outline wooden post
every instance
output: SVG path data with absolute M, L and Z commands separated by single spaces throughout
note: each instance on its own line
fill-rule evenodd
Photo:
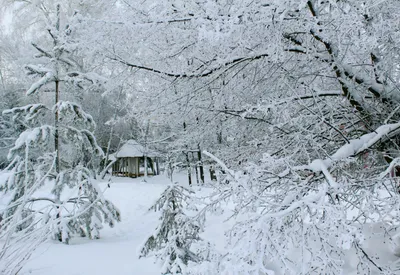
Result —
M 140 158 L 137 157 L 136 159 L 137 165 L 137 170 L 136 177 L 139 177 L 140 175 Z

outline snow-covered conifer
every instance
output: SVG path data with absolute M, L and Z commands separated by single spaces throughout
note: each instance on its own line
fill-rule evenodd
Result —
M 193 192 L 186 188 L 175 184 L 169 186 L 161 195 L 160 197 L 150 209 L 156 211 L 161 211 L 160 223 L 152 235 L 148 238 L 143 246 L 140 250 L 140 257 L 146 256 L 152 254 L 162 261 L 162 274 L 186 274 L 186 267 L 189 261 L 196 262 L 199 258 L 195 253 L 191 251 L 191 245 L 196 241 L 200 240 L 199 233 L 201 227 L 197 220 L 185 214 L 184 209 L 190 201 L 190 197 Z
M 49 22 L 47 31 L 51 39 L 52 45 L 51 49 L 31 43 L 38 53 L 41 63 L 37 65 L 26 65 L 27 73 L 38 79 L 27 91 L 27 96 L 35 96 L 40 99 L 39 90 L 53 92 L 55 96 L 54 105 L 47 102 L 31 104 L 4 111 L 3 115 L 8 116 L 16 124 L 23 125 L 26 129 L 19 137 L 9 152 L 8 157 L 11 163 L 4 173 L 8 175 L 7 180 L 0 185 L 0 191 L 10 200 L 3 212 L 0 237 L 18 239 L 29 235 L 40 234 L 36 239 L 45 239 L 51 235 L 64 243 L 68 243 L 71 237 L 76 234 L 94 239 L 99 237 L 99 231 L 105 223 L 111 226 L 120 219 L 120 213 L 114 205 L 103 197 L 103 192 L 94 180 L 93 162 L 104 153 L 98 145 L 93 132 L 96 126 L 91 115 L 87 113 L 76 103 L 62 100 L 61 90 L 82 90 L 101 85 L 102 78 L 93 73 L 82 72 L 81 66 L 74 60 L 76 52 L 72 35 L 73 30 L 70 24 L 60 25 L 60 7 L 57 6 L 56 17 L 48 17 Z M 0 262 L 15 262 L 15 259 L 7 257 L 7 241 L 0 257 Z M 27 259 L 23 256 L 21 262 Z

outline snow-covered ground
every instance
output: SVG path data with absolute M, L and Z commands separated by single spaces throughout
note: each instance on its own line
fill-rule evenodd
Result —
M 105 193 L 105 197 L 111 200 L 121 211 L 122 221 L 113 228 L 105 227 L 101 232 L 101 238 L 97 240 L 90 240 L 86 238 L 74 237 L 68 246 L 55 241 L 50 241 L 44 244 L 35 251 L 28 263 L 18 275 L 108 275 L 112 274 L 121 275 L 160 275 L 160 267 L 154 258 L 138 258 L 138 249 L 157 226 L 160 213 L 149 212 L 148 209 L 165 189 L 170 182 L 164 175 L 149 177 L 147 182 L 142 182 L 143 178 L 131 179 L 132 178 L 113 177 L 109 187 Z M 394 264 L 399 259 L 392 251 L 389 243 L 383 241 L 383 235 L 378 234 L 371 237 L 371 232 L 377 233 L 383 230 L 379 224 L 372 226 L 366 226 L 363 230 L 367 240 L 362 244 L 366 252 L 373 257 L 374 261 L 380 265 Z M 233 220 L 225 221 L 231 214 L 230 207 L 224 206 L 224 213 L 217 211 L 207 217 L 206 231 L 201 236 L 215 246 L 219 252 L 223 252 L 226 239 L 224 233 L 232 224 Z M 344 267 L 347 275 L 357 274 L 357 256 L 354 252 L 354 248 L 346 251 Z M 196 197 L 204 196 L 210 193 L 211 188 L 201 187 L 194 185 L 193 189 L 196 193 Z M 187 186 L 186 173 L 179 173 L 173 176 L 175 181 Z M 106 188 L 108 182 L 101 182 L 101 188 Z M 376 270 L 370 274 L 381 274 Z
M 141 178 L 134 179 L 113 177 L 109 188 L 105 193 L 105 197 L 111 200 L 121 211 L 122 221 L 113 228 L 105 227 L 101 232 L 101 239 L 93 240 L 77 237 L 72 239 L 69 246 L 55 241 L 45 244 L 36 251 L 20 274 L 53 275 L 101 275 L 106 274 L 153 275 L 159 275 L 159 268 L 152 258 L 144 258 L 138 259 L 137 249 L 155 228 L 158 220 L 158 213 L 149 212 L 148 209 L 170 182 L 165 176 L 150 177 L 145 184 Z M 184 175 L 177 175 L 179 180 L 185 180 Z M 107 182 L 103 182 L 101 187 L 106 187 Z

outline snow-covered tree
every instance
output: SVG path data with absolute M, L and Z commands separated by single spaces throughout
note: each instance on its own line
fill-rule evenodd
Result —
M 90 89 L 101 84 L 103 79 L 94 73 L 85 73 L 73 57 L 77 54 L 74 47 L 73 24 L 61 24 L 60 6 L 57 6 L 54 16 L 49 15 L 47 31 L 52 43 L 50 49 L 32 42 L 33 47 L 39 52 L 37 56 L 41 61 L 40 65 L 26 65 L 27 73 L 38 79 L 27 91 L 27 96 L 39 98 L 40 91 L 52 92 L 55 100 L 50 104 L 43 99 L 44 103 L 34 103 L 4 111 L 4 115 L 9 116 L 15 125 L 23 125 L 26 130 L 21 133 L 7 156 L 11 163 L 6 170 L 7 180 L 1 183 L 0 188 L 4 198 L 8 198 L 8 203 L 2 214 L 1 231 L 0 237 L 7 239 L 0 257 L 0 262 L 12 264 L 4 267 L 13 268 L 27 259 L 24 253 L 28 254 L 32 251 L 19 252 L 19 260 L 14 259 L 15 251 L 7 249 L 16 249 L 18 245 L 9 246 L 9 241 L 33 239 L 42 240 L 52 236 L 65 244 L 76 234 L 94 239 L 99 238 L 99 232 L 104 223 L 112 226 L 121 219 L 118 209 L 108 200 L 103 197 L 103 192 L 94 179 L 95 174 L 93 168 L 97 158 L 104 154 L 97 144 L 93 132 L 96 126 L 91 115 L 87 113 L 76 103 L 62 100 L 62 91 Z
M 189 261 L 196 262 L 200 259 L 197 254 L 191 251 L 191 247 L 193 243 L 200 240 L 199 233 L 201 227 L 198 221 L 185 213 L 185 209 L 190 201 L 193 192 L 186 188 L 173 183 L 162 193 L 160 197 L 150 209 L 156 211 L 161 211 L 160 223 L 154 232 L 146 241 L 140 249 L 140 257 L 153 255 L 162 262 L 161 274 L 187 274 L 186 269 Z

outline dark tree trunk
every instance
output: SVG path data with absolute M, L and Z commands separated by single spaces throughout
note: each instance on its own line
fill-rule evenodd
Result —
M 159 161 L 158 156 L 155 160 L 156 164 L 155 162 L 156 166 L 156 175 L 159 175 L 160 174 L 159 165 Z
M 188 184 L 191 185 L 192 183 L 191 168 L 189 156 L 189 153 L 187 152 L 185 153 L 186 157 L 187 167 L 188 171 L 187 169 L 188 177 Z
M 186 152 L 184 152 L 184 153 L 186 157 L 187 167 L 188 171 L 187 169 L 188 177 L 188 184 L 190 185 L 192 184 L 191 171 L 190 161 L 189 157 L 188 146 L 186 145 L 185 144 Z M 186 131 L 186 122 L 183 122 L 183 126 L 185 133 Z
M 209 170 L 210 174 L 211 181 L 215 181 L 217 180 L 215 170 L 213 166 L 210 166 Z
M 60 162 L 59 143 L 59 119 L 59 115 L 58 108 L 55 113 L 55 129 L 54 140 L 55 146 L 56 158 L 55 169 L 57 174 L 59 173 L 60 167 Z M 58 104 L 59 100 L 59 82 L 57 79 L 55 82 L 55 104 Z
M 202 161 L 202 155 L 200 145 L 198 145 L 198 154 L 197 152 L 198 156 L 199 166 L 200 178 L 201 184 L 204 184 L 204 169 Z

